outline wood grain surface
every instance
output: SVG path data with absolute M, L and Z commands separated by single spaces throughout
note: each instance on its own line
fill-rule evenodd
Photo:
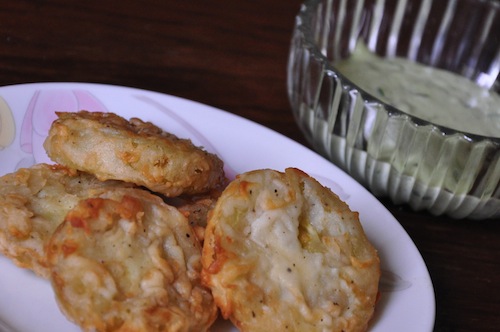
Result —
M 89 82 L 129 86 L 161 92 L 193 100 L 219 108 L 260 123 L 301 143 L 307 145 L 292 116 L 286 93 L 286 67 L 291 34 L 300 3 L 296 0 L 239 0 L 135 1 L 131 0 L 111 1 L 16 0 L 3 2 L 0 11 L 0 85 L 36 82 Z M 424 212 L 415 212 L 404 206 L 394 206 L 389 200 L 382 198 L 383 202 L 404 227 L 419 249 L 428 267 L 436 292 L 436 316 L 435 331 L 500 331 L 500 220 L 481 221 L 459 220 L 432 216 Z

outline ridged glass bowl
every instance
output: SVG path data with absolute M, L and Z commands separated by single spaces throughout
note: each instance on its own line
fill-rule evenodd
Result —
M 396 205 L 406 203 L 416 210 L 427 210 L 436 215 L 446 214 L 454 218 L 487 219 L 500 217 L 500 136 L 490 137 L 459 131 L 412 116 L 379 100 L 354 84 L 336 71 L 332 63 L 347 57 L 353 52 L 358 41 L 362 40 L 369 50 L 383 57 L 400 57 L 460 74 L 493 91 L 500 92 L 500 3 L 494 1 L 460 0 L 311 0 L 305 2 L 297 16 L 289 57 L 288 72 L 288 94 L 295 118 L 306 138 L 315 149 L 347 172 L 379 197 L 389 196 Z

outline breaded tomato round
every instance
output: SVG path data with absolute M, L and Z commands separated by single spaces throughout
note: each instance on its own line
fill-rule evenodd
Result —
M 209 290 L 201 284 L 201 247 L 186 219 L 178 210 L 166 204 L 158 197 L 145 190 L 131 189 L 101 191 L 99 195 L 80 201 L 78 205 L 68 213 L 64 221 L 55 232 L 49 243 L 48 255 L 51 271 L 51 282 L 62 312 L 85 331 L 177 331 L 206 331 L 216 319 L 217 309 Z
M 229 319 L 242 331 L 365 331 L 374 311 L 380 274 L 380 266 L 378 254 L 367 238 L 356 214 L 334 193 L 300 170 L 288 168 L 284 173 L 269 169 L 252 171 L 238 176 L 223 192 L 209 218 L 204 240 L 202 280 L 210 288 L 223 316 Z
M 43 277 L 48 277 L 48 271 L 46 262 L 45 247 L 53 232 L 64 219 L 67 212 L 75 206 L 81 199 L 90 195 L 93 189 L 108 187 L 124 187 L 130 185 L 117 181 L 111 181 L 101 182 L 92 175 L 85 173 L 70 170 L 63 166 L 43 164 L 39 164 L 28 168 L 23 168 L 0 177 L 0 252 L 11 259 L 16 265 L 33 270 L 37 274 Z
M 195 146 L 187 139 L 181 139 L 160 129 L 151 123 L 134 118 L 129 121 L 113 113 L 80 111 L 76 113 L 57 112 L 58 119 L 53 122 L 44 146 L 50 158 L 54 161 L 72 168 L 95 174 L 98 179 L 105 180 L 113 179 L 134 183 L 169 197 L 178 196 L 182 194 L 195 194 L 204 193 L 221 185 L 225 180 L 222 161 L 215 155 Z

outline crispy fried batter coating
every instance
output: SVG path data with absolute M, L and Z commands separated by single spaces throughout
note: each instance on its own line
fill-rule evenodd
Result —
M 164 198 L 166 203 L 177 208 L 187 219 L 201 243 L 203 243 L 204 235 L 209 213 L 215 206 L 216 203 L 222 192 L 222 188 L 219 190 L 214 190 L 204 195 L 182 196 L 171 198 Z
M 72 171 L 62 166 L 42 164 L 38 164 L 29 168 L 23 168 L 13 173 L 5 175 L 0 178 L 0 252 L 13 260 L 16 265 L 33 270 L 37 274 L 43 277 L 48 277 L 45 254 L 45 247 L 52 233 L 63 220 L 67 212 L 75 206 L 79 200 L 91 194 L 93 189 L 105 187 L 116 187 L 131 186 L 122 182 L 114 181 L 101 182 L 91 175 L 81 172 Z
M 206 331 L 216 318 L 217 310 L 210 291 L 201 284 L 201 247 L 186 219 L 178 210 L 164 203 L 159 197 L 140 189 L 105 190 L 97 196 L 82 201 L 66 215 L 65 220 L 55 232 L 49 244 L 48 259 L 51 266 L 51 281 L 62 312 L 86 331 Z
M 57 113 L 58 118 L 52 125 L 44 146 L 51 159 L 66 166 L 94 174 L 101 180 L 115 179 L 134 183 L 169 197 L 178 196 L 182 194 L 197 194 L 206 192 L 217 187 L 225 180 L 222 161 L 215 155 L 193 145 L 190 140 L 179 138 L 162 130 L 151 123 L 134 118 L 129 121 L 113 113 L 105 113 L 81 111 L 76 113 Z
M 369 242 L 355 213 L 332 192 L 301 171 L 289 168 L 284 173 L 272 170 L 258 170 L 240 175 L 223 192 L 208 221 L 202 255 L 202 280 L 211 290 L 223 316 L 230 319 L 242 331 L 365 331 L 374 311 L 380 274 L 380 265 L 377 252 Z

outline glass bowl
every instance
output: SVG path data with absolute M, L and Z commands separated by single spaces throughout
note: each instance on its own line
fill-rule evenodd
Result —
M 310 0 L 303 4 L 297 16 L 289 55 L 287 89 L 294 116 L 305 137 L 316 150 L 346 171 L 378 197 L 390 197 L 395 204 L 407 204 L 415 210 L 427 210 L 435 215 L 445 214 L 453 218 L 485 219 L 500 218 L 500 135 L 484 136 L 480 133 L 461 131 L 414 116 L 383 101 L 362 89 L 338 72 L 333 64 L 350 56 L 360 40 L 372 53 L 385 58 L 399 57 L 436 68 L 440 68 L 461 75 L 492 91 L 500 92 L 500 2 L 472 0 Z M 500 124 L 500 116 L 490 119 Z

